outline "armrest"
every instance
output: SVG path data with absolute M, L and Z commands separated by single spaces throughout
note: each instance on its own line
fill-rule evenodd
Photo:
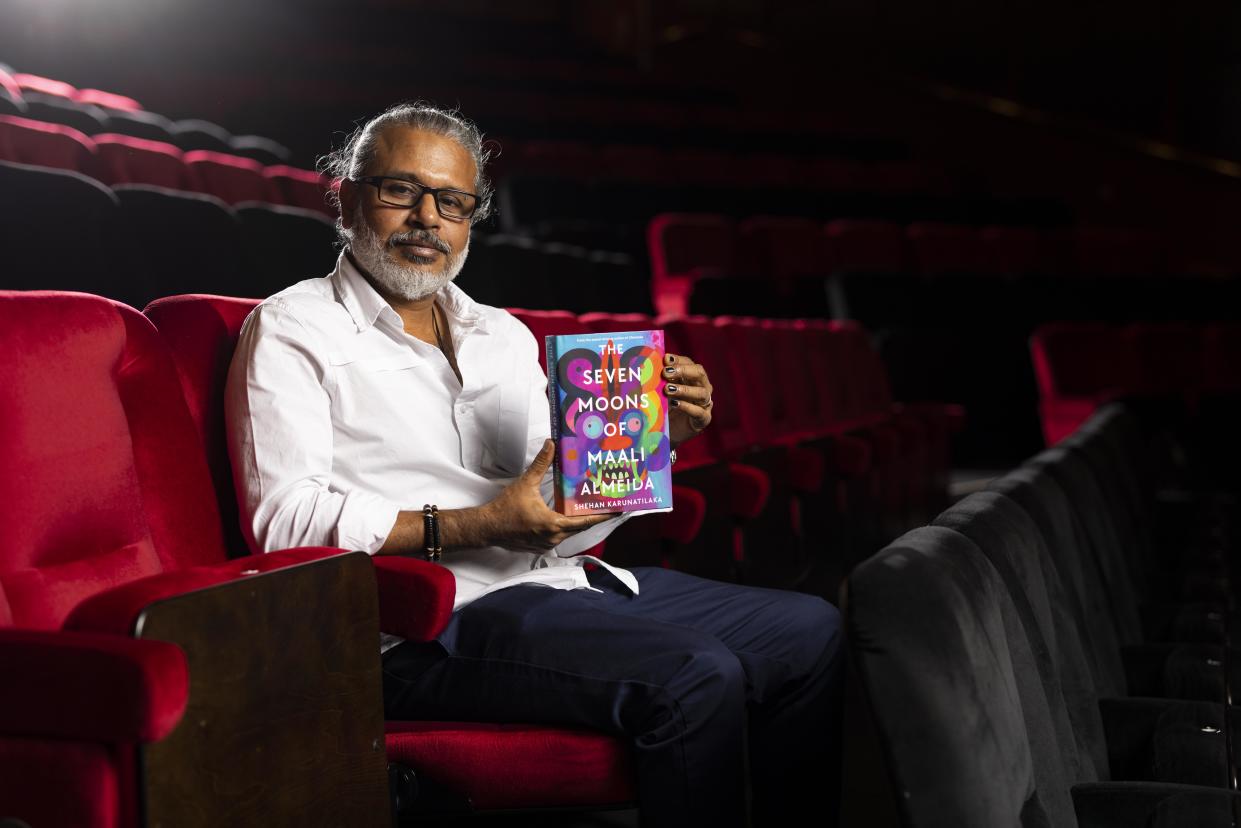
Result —
M 47 737 L 114 743 L 152 742 L 164 738 L 180 720 L 188 702 L 189 675 L 185 654 L 175 644 L 103 634 L 7 629 L 0 629 L 0 664 L 4 664 L 5 678 L 0 684 L 0 734 L 7 736 Z
M 455 579 L 451 572 L 442 566 L 422 560 L 404 556 L 372 556 L 378 588 L 381 630 L 414 641 L 427 641 L 435 637 L 446 625 L 451 614 L 455 598 Z
M 1163 783 L 1148 783 L 1101 782 L 1073 785 L 1072 795 L 1079 828 L 1171 828 L 1190 825 L 1210 828 L 1234 825 L 1232 815 L 1239 804 L 1241 796 L 1229 791 L 1198 786 Z
M 306 547 L 240 558 L 213 566 L 195 567 L 149 576 L 124 584 L 91 597 L 75 607 L 64 624 L 64 629 L 112 633 L 127 636 L 132 635 L 137 621 L 143 610 L 154 602 L 293 565 L 324 559 L 341 554 L 344 550 L 321 547 Z

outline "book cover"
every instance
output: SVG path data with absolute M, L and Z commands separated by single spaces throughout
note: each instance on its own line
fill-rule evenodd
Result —
M 551 432 L 556 444 L 554 466 L 556 511 L 568 515 L 664 510 L 673 508 L 667 404 L 661 373 L 665 351 L 664 331 L 659 330 L 546 336 Z

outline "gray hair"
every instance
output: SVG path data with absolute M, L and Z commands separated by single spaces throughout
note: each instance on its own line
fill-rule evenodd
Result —
M 474 191 L 479 200 L 477 208 L 471 219 L 471 224 L 476 224 L 489 216 L 492 206 L 493 186 L 485 174 L 485 167 L 493 153 L 484 146 L 484 136 L 475 124 L 456 110 L 445 110 L 421 101 L 393 105 L 358 128 L 348 137 L 343 145 L 319 159 L 317 169 L 334 180 L 346 178 L 355 179 L 362 175 L 374 158 L 377 136 L 389 127 L 400 126 L 428 131 L 454 140 L 470 154 L 476 165 Z M 335 190 L 329 192 L 329 201 L 339 209 L 341 203 Z M 342 228 L 338 218 L 338 230 Z

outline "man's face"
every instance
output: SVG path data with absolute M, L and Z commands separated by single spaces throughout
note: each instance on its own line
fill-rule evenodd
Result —
M 409 301 L 431 295 L 457 276 L 469 251 L 470 221 L 446 219 L 439 214 L 433 197 L 427 194 L 411 208 L 394 207 L 381 202 L 376 187 L 346 181 L 341 184 L 342 222 L 350 239 L 350 250 L 386 294 Z M 433 188 L 449 188 L 473 193 L 477 168 L 468 152 L 456 141 L 438 134 L 407 127 L 389 127 L 376 137 L 374 159 L 362 175 L 400 178 Z

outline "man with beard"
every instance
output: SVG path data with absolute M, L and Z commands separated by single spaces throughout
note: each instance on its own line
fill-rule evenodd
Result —
M 471 225 L 486 216 L 492 199 L 481 132 L 461 116 L 421 104 L 402 104 L 367 122 L 324 165 L 340 182 L 342 254 L 332 275 L 303 281 L 262 302 L 244 325 L 228 380 L 227 402 L 230 448 L 248 538 L 257 550 L 321 544 L 437 560 L 456 577 L 455 609 L 446 630 L 433 642 L 405 642 L 386 635 L 382 643 L 385 714 L 390 719 L 487 720 L 583 726 L 625 735 L 632 745 L 643 825 L 746 825 L 752 791 L 754 824 L 780 825 L 799 813 L 823 810 L 828 824 L 834 820 L 842 652 L 839 613 L 823 600 L 802 594 L 724 584 L 658 568 L 627 571 L 577 554 L 599 542 L 622 518 L 600 515 L 565 517 L 550 510 L 552 452 L 544 377 L 534 336 L 508 312 L 475 303 L 452 283 L 467 258 Z M 673 445 L 697 435 L 711 420 L 711 385 L 704 369 L 686 356 L 670 355 L 665 370 Z M 573 768 L 564 768 L 564 785 L 573 785 Z

